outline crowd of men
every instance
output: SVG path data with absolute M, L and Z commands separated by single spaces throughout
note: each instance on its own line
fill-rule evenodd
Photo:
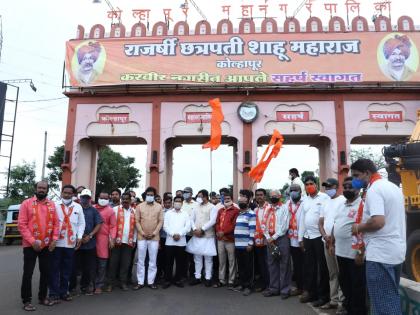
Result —
M 113 291 L 117 286 L 123 290 L 139 290 L 147 286 L 151 289 L 166 288 L 172 285 L 182 288 L 187 280 L 191 286 L 203 283 L 205 287 L 227 288 L 247 296 L 254 292 L 261 292 L 264 297 L 280 296 L 282 300 L 299 295 L 300 302 L 324 309 L 335 308 L 337 314 L 367 314 L 370 307 L 373 314 L 393 315 L 402 314 L 398 290 L 401 267 L 406 252 L 404 200 L 400 188 L 380 177 L 373 162 L 367 159 L 360 159 L 351 165 L 351 175 L 340 184 L 337 179 L 330 178 L 321 184 L 325 191 L 320 193 L 316 178 L 310 175 L 301 180 L 296 169 L 289 170 L 291 184 L 286 198 L 276 190 L 268 192 L 260 187 L 257 191 L 241 190 L 235 204 L 231 190 L 222 187 L 218 194 L 202 189 L 194 196 L 190 187 L 177 191 L 174 196 L 168 192 L 161 198 L 154 187 L 148 187 L 139 199 L 131 192 L 99 192 L 96 204 L 89 189 L 64 184 L 59 202 L 52 202 L 47 198 L 48 184 L 42 181 L 37 183 L 35 196 L 24 201 L 20 208 L 18 224 L 23 240 L 24 267 L 21 294 L 24 310 L 33 311 L 31 283 L 36 260 L 40 266 L 39 303 L 48 306 L 71 300 L 79 293 L 90 295 Z M 136 264 L 136 276 L 131 275 Z

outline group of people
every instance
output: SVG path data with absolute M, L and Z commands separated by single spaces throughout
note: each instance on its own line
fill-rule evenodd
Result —
M 38 298 L 41 305 L 52 306 L 62 301 L 71 301 L 79 284 L 81 293 L 89 295 L 111 292 L 117 285 L 123 290 L 140 290 L 146 286 L 156 290 L 159 283 L 163 289 L 173 285 L 183 288 L 187 279 L 192 286 L 202 283 L 207 287 L 225 287 L 246 296 L 259 291 L 266 297 L 280 296 L 282 300 L 298 295 L 301 302 L 325 309 L 336 308 L 338 314 L 367 314 L 367 291 L 373 314 L 401 314 L 398 288 L 401 265 L 405 257 L 405 224 L 404 201 L 400 188 L 380 177 L 372 160 L 360 159 L 351 165 L 351 175 L 340 184 L 344 195 L 339 195 L 340 185 L 337 179 L 330 178 L 321 184 L 326 191 L 320 193 L 316 177 L 308 176 L 301 181 L 297 168 L 289 171 L 291 184 L 286 198 L 277 190 L 256 189 L 255 193 L 245 189 L 241 190 L 235 204 L 231 189 L 222 188 L 218 194 L 202 189 L 194 196 L 190 187 L 177 191 L 173 197 L 169 192 L 160 197 L 154 187 L 148 187 L 142 195 L 142 202 L 131 192 L 122 193 L 117 189 L 109 192 L 100 192 L 95 204 L 90 189 L 63 185 L 60 199 L 57 203 L 48 199 L 48 182 L 37 182 L 35 196 L 24 201 L 20 207 L 18 225 L 23 238 L 24 268 L 21 291 L 25 311 L 33 311 L 31 286 L 33 270 L 38 259 L 41 274 Z M 132 284 L 132 271 L 136 265 L 136 281 Z

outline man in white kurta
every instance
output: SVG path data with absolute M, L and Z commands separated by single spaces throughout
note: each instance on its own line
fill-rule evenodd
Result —
M 203 257 L 205 264 L 205 278 L 206 280 L 205 285 L 210 287 L 211 283 L 213 260 L 213 256 L 217 255 L 215 243 L 215 233 L 214 226 L 216 222 L 217 214 L 217 209 L 213 204 L 209 202 L 209 194 L 207 190 L 201 190 L 197 196 L 197 204 L 192 213 L 191 218 L 191 224 L 193 232 L 193 236 L 186 246 L 186 251 L 194 255 L 195 271 L 195 278 L 190 283 L 192 286 L 200 283 L 202 269 L 203 267 Z

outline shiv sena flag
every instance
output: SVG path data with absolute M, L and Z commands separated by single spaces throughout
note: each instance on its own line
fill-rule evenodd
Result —
M 248 174 L 254 181 L 258 183 L 263 179 L 264 173 L 272 159 L 277 157 L 278 153 L 279 153 L 284 141 L 283 137 L 277 129 L 275 129 L 272 136 L 270 141 L 263 155 L 257 165 L 250 170 Z M 266 157 L 270 148 L 272 150 L 266 159 Z
M 202 148 L 204 149 L 209 147 L 212 151 L 217 149 L 220 146 L 222 133 L 221 124 L 224 120 L 224 116 L 222 110 L 222 106 L 219 98 L 214 98 L 216 99 L 209 100 L 209 104 L 212 108 L 211 125 L 211 132 L 210 141 L 204 144 L 203 144 Z

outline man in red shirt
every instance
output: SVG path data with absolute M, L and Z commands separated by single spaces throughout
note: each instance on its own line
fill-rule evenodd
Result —
M 24 310 L 29 311 L 36 310 L 31 302 L 32 298 L 32 275 L 38 258 L 40 274 L 40 280 L 38 298 L 41 305 L 51 306 L 55 303 L 47 298 L 49 263 L 50 252 L 54 250 L 57 241 L 59 236 L 59 222 L 54 203 L 47 198 L 49 187 L 46 181 L 41 181 L 36 184 L 36 192 L 34 197 L 29 198 L 22 202 L 19 210 L 18 225 L 19 230 L 22 236 L 22 240 L 24 259 L 24 269 L 21 288 L 21 295 L 24 306 Z
M 216 232 L 219 261 L 219 282 L 213 286 L 216 287 L 220 287 L 226 284 L 225 278 L 226 272 L 226 259 L 228 259 L 229 267 L 228 288 L 233 288 L 235 277 L 236 266 L 235 255 L 234 232 L 236 220 L 239 214 L 239 208 L 235 206 L 232 200 L 232 191 L 228 191 L 224 193 L 223 209 L 222 207 L 218 212 L 215 228 Z

